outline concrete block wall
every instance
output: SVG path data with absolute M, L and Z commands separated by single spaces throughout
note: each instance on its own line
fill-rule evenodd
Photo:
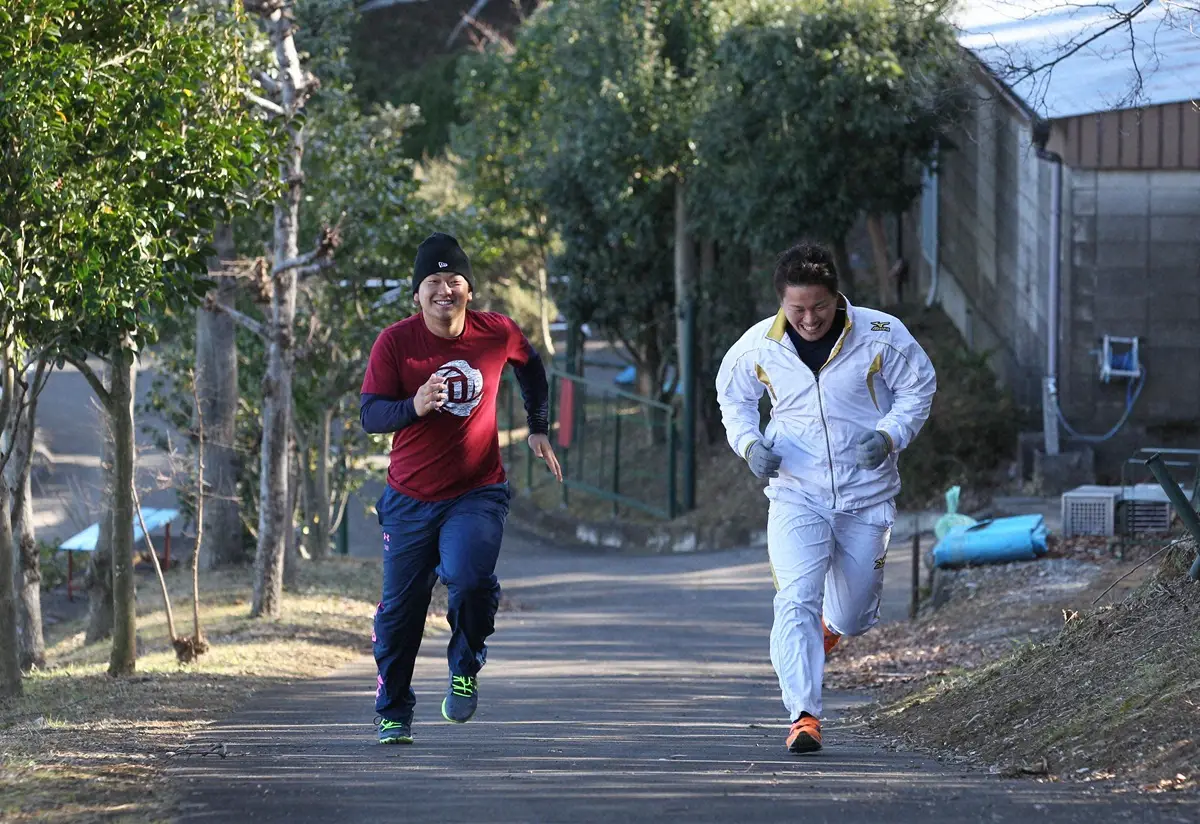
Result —
M 1142 359 L 1147 372 L 1146 384 L 1129 423 L 1117 438 L 1097 448 L 1097 465 L 1102 475 L 1110 475 L 1134 450 L 1147 445 L 1200 447 L 1200 172 L 1174 171 L 1068 171 L 1067 182 L 1064 300 L 1065 319 L 1059 384 L 1063 410 L 1076 430 L 1091 433 L 1106 432 L 1125 410 L 1126 386 L 1123 380 L 1106 385 L 1099 380 L 1096 351 L 1104 334 L 1143 337 Z
M 943 156 L 939 187 L 940 301 L 973 349 L 992 352 L 992 364 L 1000 379 L 1010 387 L 1021 405 L 1039 405 L 1047 329 L 1045 310 L 1049 224 L 1050 172 L 1032 149 L 1028 123 L 1022 115 L 981 84 L 973 114 L 952 137 L 954 148 Z

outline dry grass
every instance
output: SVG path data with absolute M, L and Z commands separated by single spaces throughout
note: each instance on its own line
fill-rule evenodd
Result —
M 72 822 L 100 820 L 143 822 L 170 820 L 175 798 L 163 775 L 171 759 L 184 750 L 189 735 L 230 713 L 257 690 L 325 674 L 356 657 L 370 653 L 371 620 L 380 586 L 380 566 L 377 562 L 335 557 L 319 564 L 304 564 L 295 590 L 285 593 L 281 618 L 272 620 L 248 619 L 252 572 L 244 569 L 202 576 L 201 622 L 212 650 L 193 664 L 179 665 L 170 647 L 159 588 L 152 578 L 139 579 L 138 675 L 116 680 L 106 675 L 109 642 L 85 645 L 80 621 L 54 626 L 49 649 L 50 668 L 26 678 L 24 697 L 0 704 L 0 739 L 4 740 L 0 769 L 0 820 L 18 822 Z M 178 633 L 191 634 L 190 576 L 181 569 L 168 574 Z M 426 633 L 443 631 L 444 589 L 438 587 Z
M 877 713 L 874 728 L 924 749 L 956 751 L 1007 775 L 1032 774 L 1087 781 L 1110 781 L 1144 790 L 1199 790 L 1200 781 L 1200 585 L 1189 583 L 1185 571 L 1196 550 L 1189 542 L 1167 553 L 1158 569 L 1122 600 L 1109 606 L 1065 610 L 1060 630 L 1041 643 L 1023 643 L 1007 656 L 971 661 L 968 671 L 933 680 Z

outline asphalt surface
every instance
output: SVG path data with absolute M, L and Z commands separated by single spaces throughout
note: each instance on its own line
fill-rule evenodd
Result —
M 1101 788 L 1011 780 L 889 749 L 837 718 L 858 697 L 827 693 L 826 749 L 800 758 L 784 751 L 786 720 L 768 658 L 771 582 L 762 550 L 689 556 L 615 557 L 547 549 L 510 533 L 501 563 L 502 583 L 523 609 L 502 613 L 481 680 L 481 707 L 475 719 L 461 727 L 443 722 L 438 708 L 446 681 L 443 635 L 425 640 L 414 681 L 419 700 L 412 746 L 378 746 L 373 725 L 374 663 L 366 658 L 324 679 L 259 693 L 243 711 L 197 738 L 193 750 L 224 743 L 227 757 L 191 757 L 173 769 L 173 784 L 184 796 L 180 822 L 378 822 L 563 822 L 676 820 L 702 822 L 1087 822 L 1196 822 L 1200 813 L 1196 803 L 1113 794 Z

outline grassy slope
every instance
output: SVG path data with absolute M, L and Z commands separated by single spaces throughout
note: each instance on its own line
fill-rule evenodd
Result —
M 371 650 L 370 627 L 379 588 L 379 563 L 337 557 L 319 564 L 303 564 L 296 590 L 286 593 L 280 620 L 249 620 L 251 570 L 205 574 L 202 578 L 201 622 L 212 649 L 195 664 L 180 666 L 169 647 L 158 582 L 143 578 L 139 583 L 138 674 L 130 678 L 112 679 L 105 674 L 110 644 L 84 645 L 81 621 L 58 626 L 49 641 L 50 669 L 27 678 L 22 699 L 0 703 L 0 821 L 58 822 L 88 820 L 117 815 L 124 821 L 169 820 L 175 799 L 163 776 L 166 765 L 180 752 L 190 734 L 230 713 L 255 691 L 300 678 L 318 677 Z M 191 634 L 190 576 L 181 569 L 168 574 L 178 633 Z M 438 588 L 426 632 L 443 630 L 444 589 Z
M 1071 614 L 1058 636 L 1046 643 L 1028 645 L 991 665 L 935 683 L 881 710 L 874 727 L 924 748 L 957 750 L 1008 773 L 1033 772 L 1083 780 L 1115 779 L 1147 789 L 1200 789 L 1200 587 L 1186 579 L 1186 567 L 1197 550 L 1190 542 L 1168 552 L 1157 573 L 1120 603 Z

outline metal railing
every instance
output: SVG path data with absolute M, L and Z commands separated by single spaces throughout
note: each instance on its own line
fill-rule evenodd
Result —
M 679 412 L 673 405 L 630 393 L 610 384 L 552 368 L 547 370 L 550 386 L 550 436 L 563 469 L 564 483 L 556 493 L 562 507 L 570 507 L 574 491 L 608 503 L 615 518 L 623 506 L 669 520 L 679 514 Z M 525 443 L 528 432 L 520 390 L 511 374 L 505 373 L 497 403 L 497 422 L 510 482 L 518 489 L 543 497 L 552 494 L 546 487 L 557 486 Z
M 1144 462 L 1168 497 L 1186 530 L 1196 542 L 1200 544 L 1200 520 L 1194 508 L 1195 492 L 1190 502 L 1171 475 L 1160 453 L 1156 453 Z M 1193 581 L 1200 581 L 1200 553 L 1189 568 L 1189 575 Z

